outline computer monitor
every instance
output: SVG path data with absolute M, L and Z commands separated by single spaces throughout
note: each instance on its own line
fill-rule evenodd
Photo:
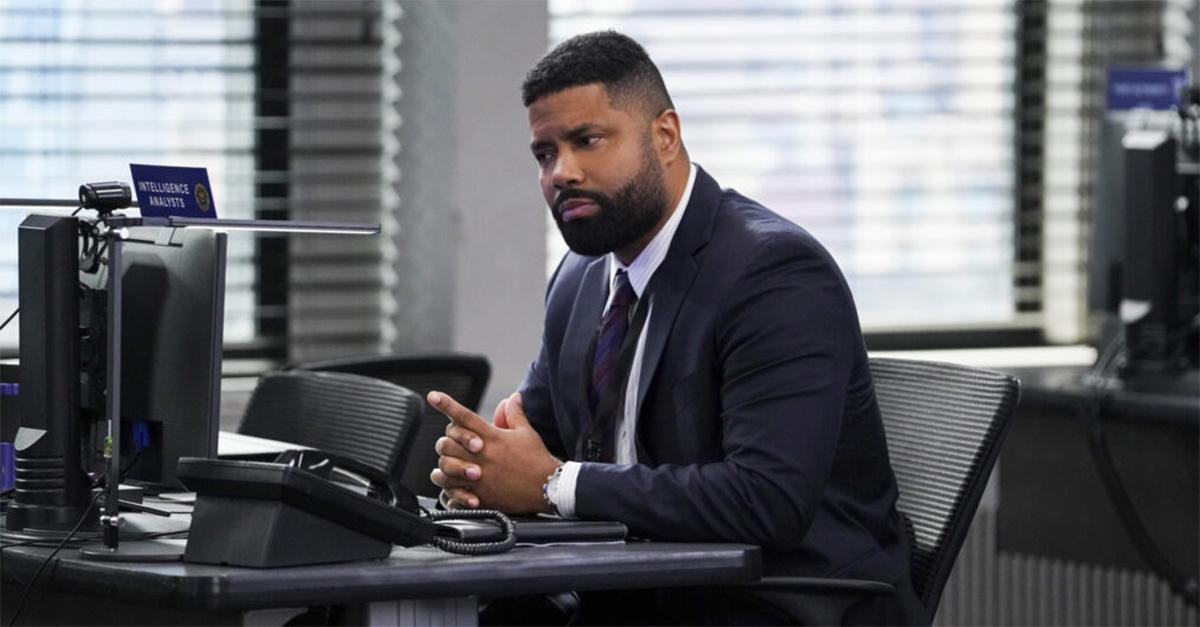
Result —
M 103 448 L 106 431 L 104 404 L 106 345 L 107 267 L 91 272 L 80 269 L 80 221 L 73 217 L 31 215 L 19 226 L 20 380 L 21 425 L 16 437 L 16 485 L 7 518 L 7 528 L 60 530 L 75 525 L 91 497 L 91 477 L 104 472 Z M 174 487 L 176 463 L 181 456 L 213 457 L 217 449 L 225 275 L 226 235 L 217 231 L 132 228 L 122 254 L 122 459 L 131 479 Z
M 1185 341 L 1195 313 L 1189 310 L 1195 306 L 1195 287 L 1189 272 L 1196 260 L 1188 260 L 1186 223 L 1183 213 L 1188 207 L 1180 204 L 1184 191 L 1177 167 L 1177 147 L 1175 139 L 1166 133 L 1157 131 L 1128 132 L 1123 139 L 1125 170 L 1123 266 L 1120 273 L 1121 285 L 1118 314 L 1125 328 L 1126 372 L 1168 372 L 1182 369 L 1188 361 Z
M 81 419 L 78 378 L 80 365 L 78 239 L 78 228 L 76 219 L 33 214 L 24 220 L 18 230 L 19 307 L 23 317 L 19 335 L 20 363 L 20 424 L 13 441 L 16 449 L 14 494 L 5 521 L 9 530 L 39 529 L 68 530 L 83 515 L 90 497 L 89 459 L 84 459 L 89 428 Z
M 208 230 L 134 227 L 123 247 L 121 385 L 123 465 L 130 464 L 127 479 L 166 487 L 181 488 L 175 478 L 175 466 L 179 457 L 216 457 L 219 426 L 220 390 L 227 234 Z M 105 269 L 93 275 L 82 274 L 83 283 L 99 289 L 108 284 Z M 88 409 L 99 420 L 103 420 L 102 405 Z
M 1124 346 L 1123 368 L 1113 371 L 1123 377 L 1195 369 L 1200 361 L 1197 318 L 1200 313 L 1200 235 L 1196 225 L 1200 208 L 1200 163 L 1195 132 L 1174 132 L 1169 128 L 1126 130 L 1123 120 L 1107 120 L 1103 129 L 1088 261 L 1088 307 L 1093 316 L 1092 336 L 1102 354 L 1113 354 L 1103 349 L 1115 343 Z

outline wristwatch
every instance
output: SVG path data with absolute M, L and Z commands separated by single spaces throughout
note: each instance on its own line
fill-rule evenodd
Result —
M 559 465 L 547 478 L 546 482 L 543 486 L 543 498 L 551 513 L 557 516 L 561 514 L 556 503 L 557 499 L 559 482 L 561 478 L 564 465 Z

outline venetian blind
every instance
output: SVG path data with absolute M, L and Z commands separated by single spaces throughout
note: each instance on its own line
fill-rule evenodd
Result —
M 299 360 L 378 352 L 386 347 L 393 333 L 386 324 L 394 278 L 391 240 L 396 230 L 390 214 L 395 210 L 398 167 L 395 163 L 394 129 L 399 125 L 396 103 L 400 96 L 390 77 L 397 71 L 395 48 L 401 10 L 397 4 L 368 0 L 303 1 L 289 2 L 290 53 L 288 63 L 290 109 L 287 115 L 289 162 L 287 207 L 293 219 L 382 223 L 385 231 L 381 236 L 361 237 L 317 235 L 289 237 L 288 322 L 289 358 Z
M 0 197 L 73 199 L 81 182 L 130 179 L 129 162 L 207 167 L 219 215 L 232 218 L 252 217 L 255 203 L 254 8 L 250 0 L 194 0 L 187 2 L 133 2 L 118 0 L 0 0 Z M 225 342 L 247 343 L 256 337 L 255 313 L 254 244 L 251 238 L 230 237 L 228 253 Z M 0 311 L 6 316 L 17 306 L 17 227 L 26 212 L 0 208 Z M 18 335 L 16 322 L 3 332 L 3 347 L 15 348 Z
M 864 326 L 869 330 L 933 328 L 1012 327 L 1037 323 L 1016 311 L 1014 271 L 1015 103 L 1017 16 L 1014 0 L 943 0 L 800 2 L 777 0 L 708 0 L 684 3 L 667 0 L 551 0 L 551 46 L 577 33 L 612 27 L 640 41 L 659 66 L 682 119 L 684 139 L 692 158 L 726 187 L 732 187 L 802 225 L 821 240 L 839 262 L 853 290 Z M 552 264 L 565 249 L 552 226 L 547 240 Z
M 1032 42 L 1023 58 L 1023 69 L 1032 79 L 1023 83 L 1022 98 L 1029 104 L 1022 140 L 1026 157 L 1022 169 L 1024 195 L 1021 219 L 1027 230 L 1041 233 L 1027 248 L 1027 257 L 1041 265 L 1026 273 L 1029 299 L 1043 311 L 1046 335 L 1052 341 L 1078 341 L 1087 337 L 1087 281 L 1103 278 L 1096 267 L 1088 277 L 1087 257 L 1091 219 L 1101 185 L 1101 149 L 1115 150 L 1119 143 L 1103 137 L 1107 68 L 1114 66 L 1158 66 L 1181 69 L 1195 62 L 1194 33 L 1198 4 L 1193 0 L 1055 0 L 1022 3 L 1031 29 L 1027 39 Z
M 394 183 L 384 162 L 383 128 L 399 120 L 384 121 L 384 89 L 384 34 L 399 18 L 399 7 L 373 0 L 352 1 L 226 0 L 152 1 L 0 0 L 0 196 L 70 198 L 84 180 L 129 180 L 128 162 L 207 166 L 220 216 L 383 223 L 383 200 Z M 292 359 L 377 351 L 385 344 L 385 275 L 391 273 L 384 237 L 237 235 L 230 238 L 225 343 L 279 355 L 285 340 Z M 16 229 L 21 212 L 0 212 L 0 310 L 6 313 L 16 306 Z M 15 347 L 16 325 L 3 331 Z

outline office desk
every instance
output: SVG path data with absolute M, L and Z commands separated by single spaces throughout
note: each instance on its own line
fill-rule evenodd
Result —
M 249 622 L 282 622 L 296 612 L 272 613 L 265 610 L 323 605 L 349 606 L 350 616 L 369 624 L 476 624 L 476 598 L 483 596 L 585 590 L 731 584 L 755 581 L 761 576 L 761 557 L 758 547 L 728 544 L 631 543 L 582 546 L 520 547 L 501 555 L 470 557 L 452 555 L 429 547 L 397 548 L 387 560 L 275 569 L 253 569 L 177 563 L 115 563 L 83 560 L 73 548 L 64 549 L 43 573 L 21 616 L 21 623 L 88 624 L 245 624 Z M 16 547 L 3 551 L 3 624 L 10 620 L 25 583 L 51 549 Z
M 1042 368 L 1012 371 L 1022 379 L 1022 399 L 1000 457 L 999 504 L 997 539 L 999 551 L 1075 563 L 1086 563 L 1139 571 L 1149 569 L 1130 539 L 1100 479 L 1088 444 L 1090 436 L 1079 416 L 1082 407 L 1096 392 L 1080 382 L 1085 368 Z M 1096 411 L 1116 468 L 1152 538 L 1167 552 L 1176 567 L 1193 576 L 1200 572 L 1200 542 L 1196 532 L 1200 524 L 1200 376 L 1195 370 L 1172 375 L 1144 376 L 1125 382 L 1121 388 L 1105 391 Z

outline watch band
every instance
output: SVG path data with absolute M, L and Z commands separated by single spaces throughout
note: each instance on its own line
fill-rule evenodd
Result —
M 558 507 L 556 502 L 557 500 L 559 481 L 561 478 L 563 470 L 563 465 L 559 465 L 547 478 L 546 482 L 543 486 L 543 498 L 551 513 L 555 515 L 560 515 Z

